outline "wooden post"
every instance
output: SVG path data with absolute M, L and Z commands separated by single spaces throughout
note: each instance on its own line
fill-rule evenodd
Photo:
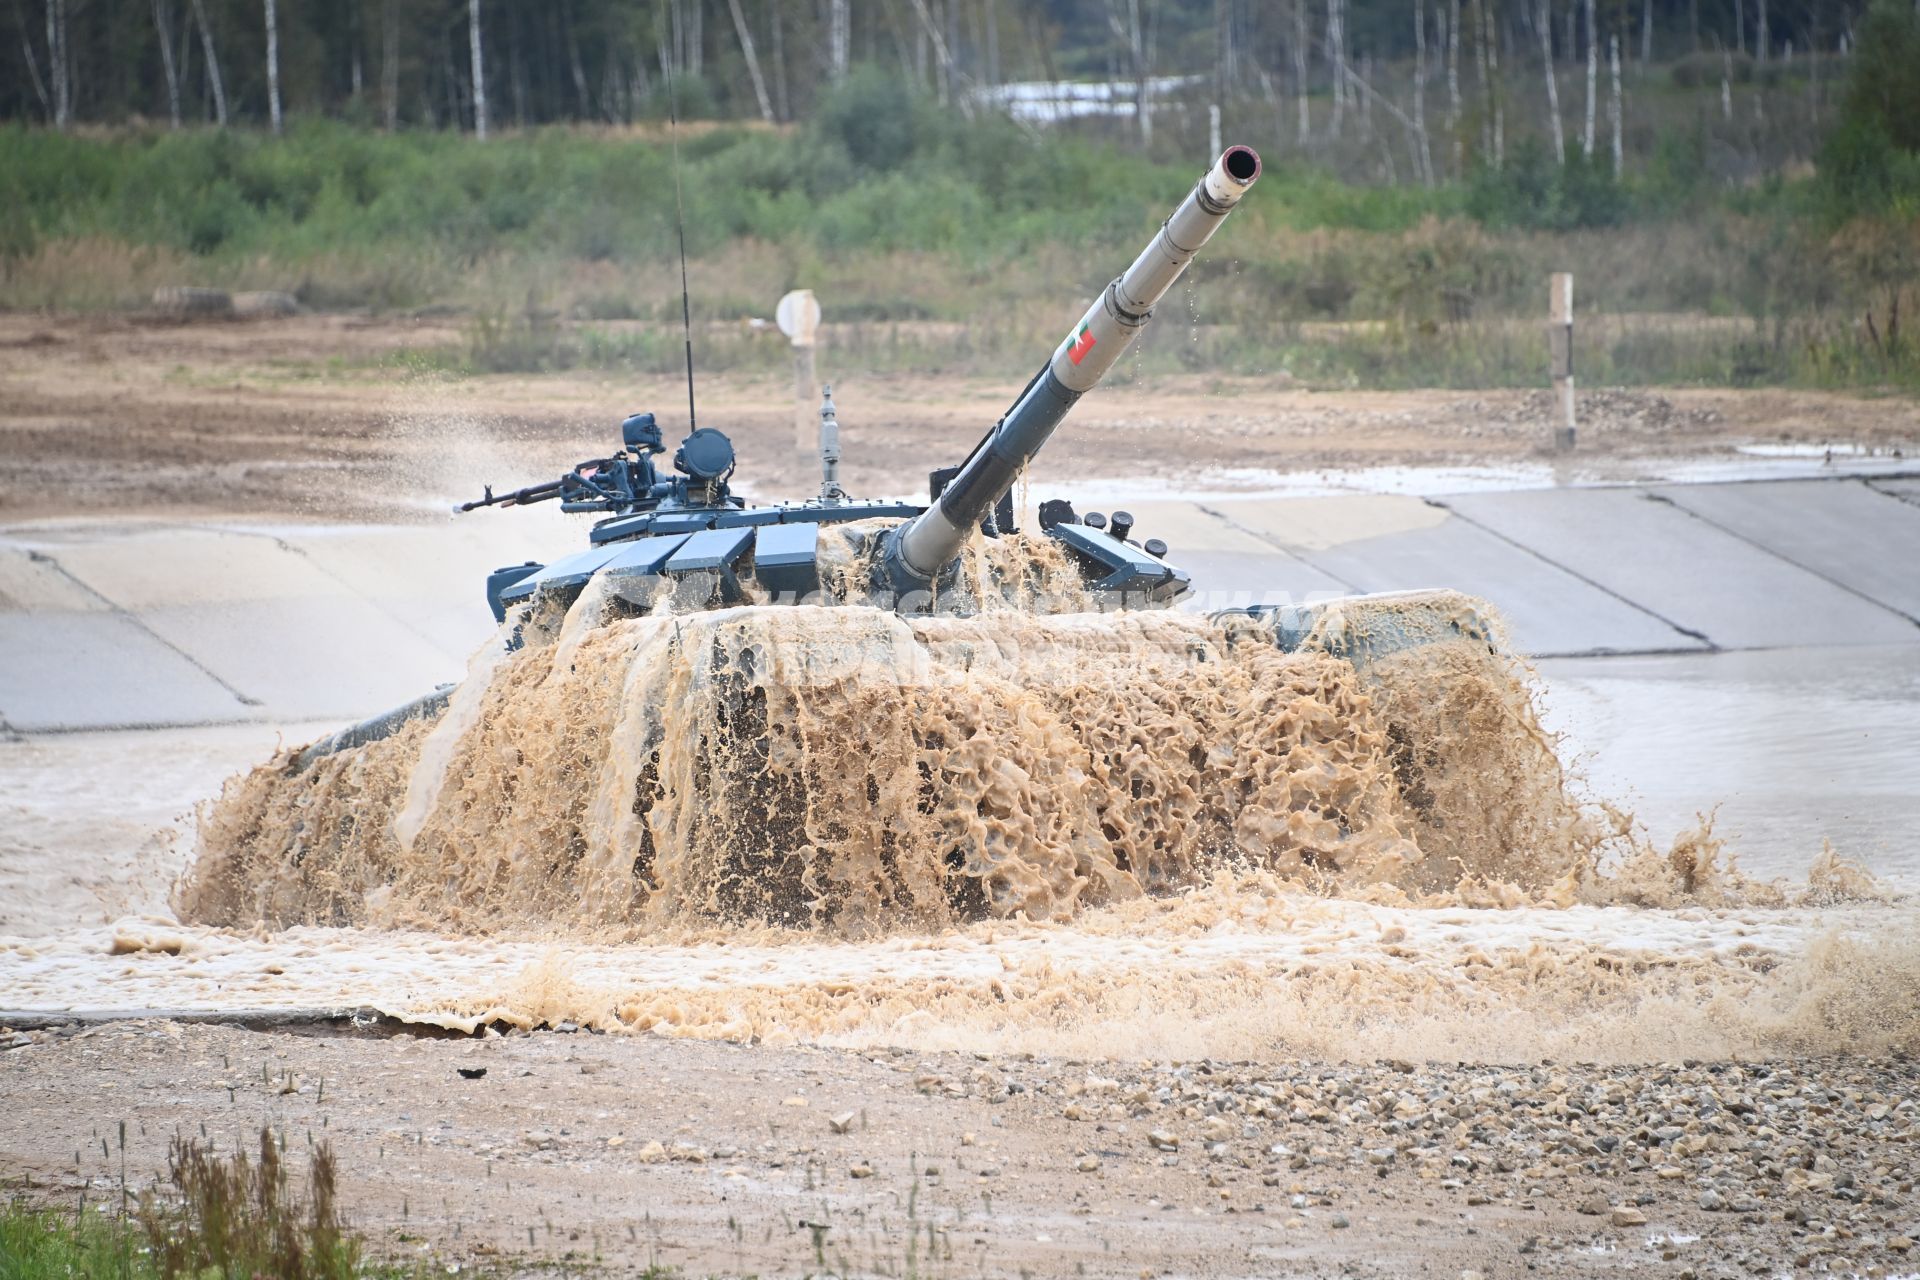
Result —
M 804 345 L 794 344 L 795 388 L 794 447 L 798 453 L 812 453 L 817 446 L 818 405 L 815 354 L 815 347 L 811 343 Z
M 1549 332 L 1555 421 L 1551 434 L 1552 449 L 1562 452 L 1572 451 L 1576 442 L 1575 390 L 1573 372 L 1573 278 L 1571 273 L 1553 273 L 1550 278 L 1550 313 Z

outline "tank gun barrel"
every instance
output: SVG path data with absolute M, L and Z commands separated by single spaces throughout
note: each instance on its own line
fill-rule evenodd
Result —
M 933 505 L 893 535 L 885 558 L 892 576 L 931 581 L 954 559 L 970 531 L 1009 488 L 1079 398 L 1102 379 L 1150 319 L 1152 310 L 1260 175 L 1260 159 L 1249 146 L 1232 146 L 1220 156 L 1129 268 L 1102 292 L 997 425 L 981 441 Z

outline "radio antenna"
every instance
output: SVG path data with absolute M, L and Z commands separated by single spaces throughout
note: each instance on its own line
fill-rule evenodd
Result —
M 667 81 L 670 135 L 676 211 L 676 227 L 682 288 L 683 331 L 689 412 L 689 431 L 697 429 L 694 389 L 694 372 L 684 226 L 685 222 L 682 192 L 677 127 L 677 109 L 673 65 L 677 56 L 677 48 L 663 60 Z

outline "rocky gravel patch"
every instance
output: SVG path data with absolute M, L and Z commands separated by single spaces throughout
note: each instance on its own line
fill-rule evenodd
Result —
M 0 1154 L 11 1190 L 59 1203 L 113 1196 L 118 1170 L 99 1138 L 127 1122 L 136 1193 L 175 1131 L 245 1136 L 267 1123 L 302 1151 L 302 1133 L 335 1145 L 352 1217 L 384 1255 L 475 1261 L 510 1274 L 554 1265 L 669 1266 L 689 1275 L 880 1274 L 1297 1276 L 1502 1276 L 1647 1274 L 1696 1280 L 1789 1274 L 1912 1276 L 1920 1267 L 1914 1182 L 1920 1167 L 1920 1067 L 1909 1057 L 1676 1062 L 1638 1065 L 1263 1062 L 1086 1062 L 1025 1056 L 730 1045 L 574 1031 L 444 1040 L 326 1036 L 134 1022 L 0 1033 L 0 1093 L 10 1104 Z
M 1416 1064 L 1310 1065 L 1284 1070 L 1210 1061 L 1088 1070 L 1040 1062 L 984 1065 L 944 1075 L 926 1066 L 918 1077 L 926 1086 L 1046 1110 L 1088 1130 L 1088 1156 L 1196 1165 L 1222 1200 L 1306 1219 L 1317 1211 L 1337 1229 L 1349 1218 L 1334 1208 L 1404 1195 L 1406 1184 L 1439 1190 L 1466 1207 L 1567 1208 L 1592 1221 L 1578 1230 L 1525 1235 L 1515 1242 L 1518 1257 L 1572 1249 L 1635 1247 L 1683 1265 L 1675 1275 L 1771 1274 L 1782 1269 L 1889 1274 L 1910 1257 L 1920 1226 L 1912 1195 L 1920 1166 L 1920 1072 L 1912 1062 L 1841 1059 L 1791 1063 L 1685 1062 L 1629 1067 L 1550 1063 L 1513 1068 Z

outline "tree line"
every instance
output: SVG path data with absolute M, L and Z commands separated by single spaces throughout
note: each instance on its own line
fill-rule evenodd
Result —
M 1561 159 L 1570 140 L 1589 155 L 1607 146 L 1603 104 L 1625 65 L 1688 57 L 1752 67 L 1806 53 L 1847 53 L 1868 0 L 550 0 L 9 0 L 0 13 L 0 118 L 67 126 L 135 121 L 280 129 L 289 116 L 335 116 L 389 128 L 488 130 L 563 122 L 627 123 L 665 116 L 670 103 L 684 116 L 788 122 L 807 118 L 822 95 L 862 62 L 904 79 L 955 111 L 995 110 L 1009 81 L 1104 80 L 1132 87 L 1129 127 L 1150 145 L 1156 78 L 1181 77 L 1215 100 L 1259 99 L 1299 134 L 1339 138 L 1354 119 L 1380 111 L 1414 138 L 1413 167 L 1427 178 L 1434 173 L 1427 98 L 1443 101 L 1456 150 L 1461 117 L 1473 116 L 1476 151 L 1498 163 L 1510 124 L 1500 85 L 1531 66 L 1559 119 L 1564 95 L 1571 127 L 1552 132 Z

